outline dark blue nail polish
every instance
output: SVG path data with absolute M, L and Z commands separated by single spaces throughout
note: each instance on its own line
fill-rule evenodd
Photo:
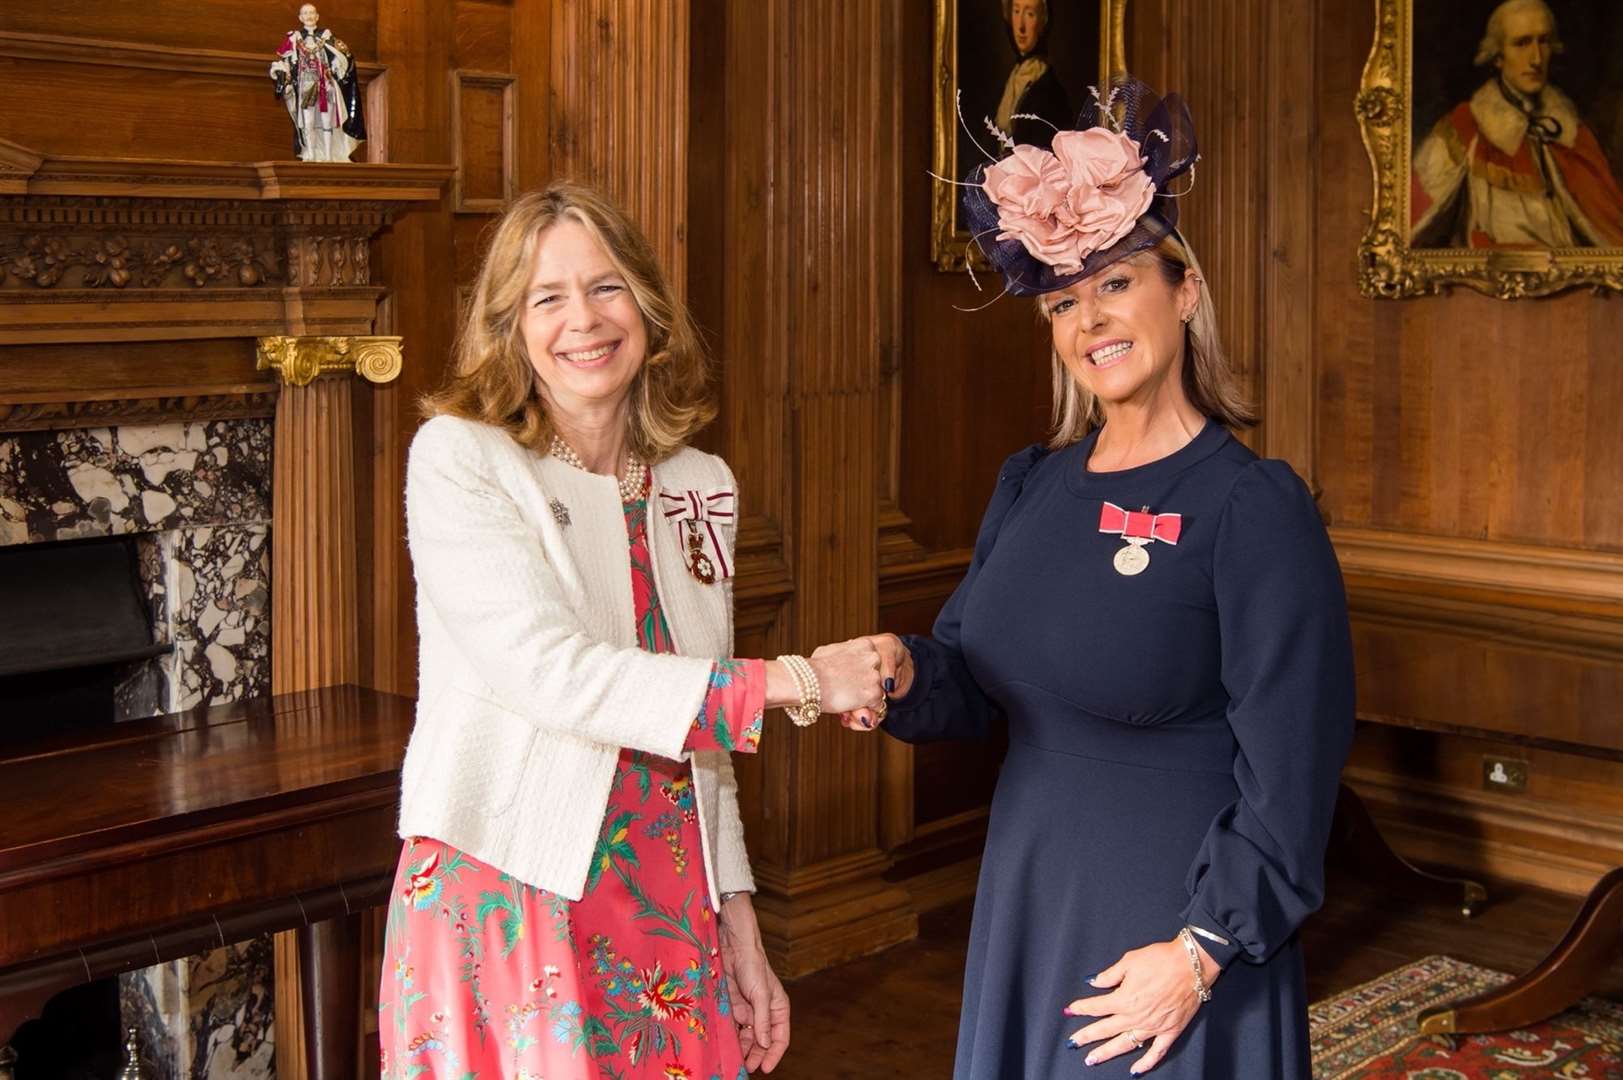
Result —
M 867 716 L 863 716 L 861 719 L 861 723 L 865 730 L 870 730 L 873 728 L 873 722 L 871 718 Z
M 884 685 L 887 695 L 893 693 L 895 689 L 895 678 L 886 678 Z

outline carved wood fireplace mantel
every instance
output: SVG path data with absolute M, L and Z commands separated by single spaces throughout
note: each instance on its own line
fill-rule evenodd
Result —
M 355 417 L 367 414 L 366 386 L 395 379 L 412 346 L 394 335 L 386 283 L 374 279 L 373 240 L 413 204 L 440 203 L 456 169 L 448 165 L 275 162 L 246 163 L 47 157 L 0 139 L 0 433 L 274 416 L 271 522 L 271 685 L 280 694 L 363 681 L 358 652 L 362 553 L 356 491 L 367 482 L 356 456 Z M 353 1072 L 354 994 L 339 989 L 340 1013 L 323 1019 L 308 1001 L 279 1016 L 297 1044 L 300 1018 L 308 1055 L 290 1071 L 318 1079 Z M 305 974 L 338 942 L 335 971 L 358 971 L 356 919 L 302 929 L 297 951 Z M 298 988 L 292 965 L 279 965 L 278 979 Z
M 372 279 L 372 239 L 411 203 L 438 202 L 455 170 L 447 165 L 285 162 L 237 163 L 42 156 L 0 139 L 0 345 L 15 346 L 0 363 L 0 431 L 228 415 L 269 415 L 278 380 L 255 369 L 253 339 L 271 336 L 348 336 L 373 334 L 386 287 Z M 177 361 L 179 350 L 147 344 L 180 341 L 204 343 Z M 125 342 L 125 350 L 85 348 Z

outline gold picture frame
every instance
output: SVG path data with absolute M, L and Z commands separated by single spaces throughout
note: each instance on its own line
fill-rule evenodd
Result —
M 936 176 L 958 179 L 959 141 L 964 135 L 958 124 L 956 104 L 959 90 L 958 53 L 958 8 L 966 0 L 935 0 L 934 57 L 935 112 L 933 134 L 932 170 Z M 936 181 L 932 199 L 932 258 L 939 271 L 963 271 L 971 256 L 977 269 L 986 266 L 978 249 L 972 249 L 969 234 L 958 226 L 958 191 L 952 185 Z M 1125 13 L 1128 0 L 1091 0 L 1098 4 L 1099 86 L 1126 70 Z
M 1411 244 L 1411 205 L 1414 155 L 1414 0 L 1375 0 L 1376 34 L 1355 101 L 1355 111 L 1373 170 L 1373 202 L 1369 225 L 1359 244 L 1359 287 L 1365 297 L 1396 299 L 1444 292 L 1459 284 L 1502 299 L 1537 297 L 1576 287 L 1623 291 L 1623 247 L 1568 247 L 1493 249 L 1462 247 L 1416 247 Z

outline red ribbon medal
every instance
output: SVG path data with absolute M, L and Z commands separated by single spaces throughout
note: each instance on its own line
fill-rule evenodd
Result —
M 1150 514 L 1147 507 L 1138 512 L 1130 512 L 1110 502 L 1104 502 L 1101 508 L 1099 532 L 1121 535 L 1128 545 L 1116 552 L 1113 562 L 1115 570 L 1124 576 L 1134 576 L 1144 571 L 1149 564 L 1148 544 L 1158 541 L 1176 545 L 1181 533 L 1181 514 L 1173 513 Z

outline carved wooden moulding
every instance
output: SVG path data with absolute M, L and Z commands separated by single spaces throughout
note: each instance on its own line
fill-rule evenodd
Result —
M 452 171 L 449 166 L 284 162 L 254 164 L 43 158 L 0 140 L 0 344 L 36 344 L 297 335 L 352 335 L 370 332 L 384 289 L 371 280 L 370 243 L 400 204 L 438 199 Z
M 374 281 L 371 243 L 410 203 L 438 202 L 454 170 L 449 166 L 349 163 L 274 162 L 253 164 L 43 157 L 0 139 L 0 346 L 23 346 L 0 365 L 0 432 L 140 422 L 270 415 L 282 384 L 301 385 L 338 365 L 379 382 L 393 378 L 400 366 L 399 339 L 371 338 L 386 283 Z M 145 342 L 211 342 L 157 355 Z M 228 338 L 272 344 L 244 350 Z

